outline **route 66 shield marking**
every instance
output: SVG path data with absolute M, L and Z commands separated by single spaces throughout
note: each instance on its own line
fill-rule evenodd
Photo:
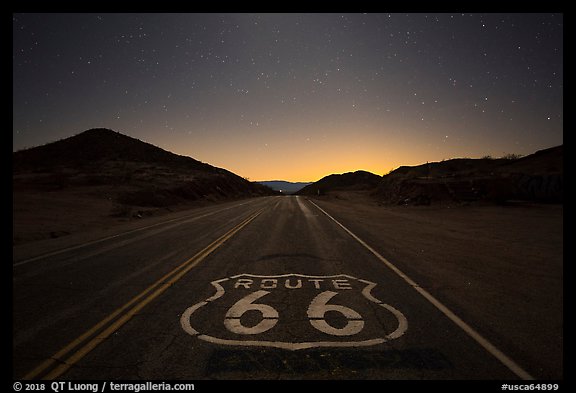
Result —
M 180 323 L 185 332 L 204 341 L 224 345 L 273 347 L 290 350 L 296 350 L 319 347 L 352 347 L 377 345 L 400 337 L 407 331 L 408 323 L 402 312 L 372 296 L 371 291 L 377 284 L 370 281 L 343 274 L 326 276 L 314 276 L 298 274 L 266 275 L 242 274 L 210 282 L 217 290 L 214 295 L 186 309 L 181 316 Z

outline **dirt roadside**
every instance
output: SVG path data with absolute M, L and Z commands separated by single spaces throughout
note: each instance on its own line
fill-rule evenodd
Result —
M 193 213 L 199 209 L 221 206 L 243 200 L 239 198 L 233 198 L 217 201 L 213 200 L 195 201 L 185 204 L 161 208 L 122 205 L 107 197 L 114 191 L 110 186 L 76 188 L 62 191 L 41 193 L 25 190 L 14 190 L 12 215 L 13 221 L 13 261 L 18 261 L 100 239 L 179 217 L 183 214 Z
M 361 193 L 343 193 L 336 196 L 311 199 L 346 226 L 452 310 L 538 379 L 563 379 L 563 205 L 479 206 L 437 206 L 415 207 L 402 206 L 382 207 Z

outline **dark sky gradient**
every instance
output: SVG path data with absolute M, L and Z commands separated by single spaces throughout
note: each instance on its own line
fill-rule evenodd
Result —
M 314 181 L 328 174 L 364 169 L 381 175 L 401 165 L 411 165 L 457 157 L 501 156 L 508 153 L 526 154 L 563 143 L 563 16 L 559 14 L 411 14 L 13 14 L 13 150 L 40 145 L 96 127 L 110 128 L 180 154 L 186 155 L 256 180 Z

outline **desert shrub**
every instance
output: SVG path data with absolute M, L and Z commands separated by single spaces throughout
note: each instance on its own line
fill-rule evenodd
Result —
M 508 153 L 510 154 L 504 154 L 506 155 L 502 156 L 502 159 L 511 160 L 515 160 L 520 158 L 524 155 L 520 154 Z

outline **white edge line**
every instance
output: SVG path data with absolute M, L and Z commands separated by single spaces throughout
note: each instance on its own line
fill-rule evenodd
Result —
M 307 200 L 343 229 L 395 273 L 405 281 L 421 295 L 433 305 L 466 333 L 486 350 L 496 358 L 516 375 L 523 380 L 533 380 L 536 379 L 527 372 L 515 362 L 496 347 L 473 328 L 465 322 L 448 308 L 399 269 L 347 228 L 324 210 L 312 201 Z

